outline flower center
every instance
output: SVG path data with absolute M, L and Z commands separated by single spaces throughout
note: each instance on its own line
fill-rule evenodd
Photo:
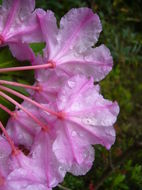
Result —
M 50 60 L 46 63 L 49 64 L 51 64 L 51 67 L 49 67 L 54 69 L 56 67 L 56 63 L 54 61 Z
M 64 120 L 66 116 L 65 112 L 60 111 L 59 113 L 58 111 L 58 119 L 63 120 Z

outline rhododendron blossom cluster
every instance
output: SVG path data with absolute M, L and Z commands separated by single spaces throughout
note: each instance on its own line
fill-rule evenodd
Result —
M 94 159 L 94 149 L 91 145 L 100 144 L 110 149 L 115 140 L 115 131 L 113 126 L 116 121 L 119 111 L 119 107 L 117 103 L 104 99 L 100 92 L 100 85 L 94 85 L 94 81 L 98 82 L 106 76 L 111 71 L 113 62 L 109 49 L 104 44 L 94 48 L 94 45 L 97 41 L 102 28 L 100 20 L 97 14 L 94 14 L 92 10 L 88 8 L 75 8 L 70 10 L 61 20 L 58 28 L 55 17 L 53 12 L 49 10 L 35 9 L 35 0 L 4 0 L 0 9 L 0 47 L 8 45 L 14 57 L 21 61 L 26 60 L 30 62 L 29 66 L 6 68 L 1 68 L 0 73 L 14 71 L 35 70 L 34 77 L 35 81 L 33 85 L 28 85 L 19 83 L 12 81 L 0 80 L 0 96 L 15 105 L 15 111 L 12 111 L 0 103 L 0 108 L 8 113 L 10 117 L 5 127 L 0 121 L 0 127 L 3 132 L 0 137 L 0 190 L 49 190 L 58 185 L 58 183 L 62 182 L 67 172 L 77 175 L 84 175 L 91 169 Z M 46 46 L 43 50 L 43 55 L 35 55 L 29 45 L 35 42 L 45 42 Z M 11 85 L 25 88 L 30 96 L 26 96 L 4 85 Z M 23 100 L 21 104 L 12 98 L 9 94 L 15 95 Z

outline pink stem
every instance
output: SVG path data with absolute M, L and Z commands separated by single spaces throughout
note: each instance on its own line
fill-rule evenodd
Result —
M 27 97 L 20 93 L 6 87 L 0 85 L 0 89 L 1 89 L 10 93 L 14 95 L 19 97 L 20 98 L 29 102 L 39 108 L 57 117 L 61 117 L 60 114 L 60 113 L 55 112 L 47 108 L 46 108 L 35 101 Z
M 33 86 L 20 83 L 3 80 L 0 80 L 0 84 L 3 84 L 15 86 L 27 88 L 34 90 L 38 90 L 36 91 L 40 90 L 40 87 L 36 86 Z
M 4 134 L 12 149 L 12 153 L 15 155 L 17 155 L 19 152 L 17 148 L 15 146 L 13 142 L 9 136 L 2 123 L 1 122 L 0 120 L 0 127 Z
M 10 102 L 12 103 L 21 109 L 28 115 L 30 116 L 28 117 L 30 117 L 40 126 L 41 126 L 42 129 L 46 131 L 47 131 L 47 126 L 46 126 L 35 117 L 31 112 L 27 111 L 27 109 L 26 109 L 21 105 L 13 99 L 4 93 L 0 91 L 0 96 L 4 97 L 6 99 Z
M 6 107 L 4 105 L 0 104 L 0 108 L 6 112 L 11 116 L 15 115 L 13 113 L 13 112 Z
M 29 70 L 44 69 L 49 68 L 53 68 L 54 66 L 52 62 L 48 62 L 50 63 L 39 65 L 30 66 L 16 67 L 6 68 L 2 68 L 0 69 L 0 73 L 7 72 L 18 71 Z

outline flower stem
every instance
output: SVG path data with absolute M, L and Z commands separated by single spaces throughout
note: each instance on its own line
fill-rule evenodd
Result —
M 42 69 L 53 68 L 54 66 L 52 62 L 48 62 L 50 63 L 39 65 L 29 66 L 17 67 L 3 68 L 0 69 L 0 73 L 8 72 L 17 71 L 32 70 Z
M 16 155 L 20 152 L 19 151 L 15 146 L 13 142 L 9 136 L 2 123 L 1 122 L 0 120 L 0 127 L 4 134 L 6 138 L 12 149 L 12 154 Z
M 0 91 L 0 96 L 4 97 L 6 99 L 10 102 L 17 106 L 17 107 L 21 109 L 31 118 L 45 131 L 47 131 L 48 127 L 39 120 L 30 112 L 26 109 L 20 104 L 10 97 L 4 93 Z
M 40 87 L 36 86 L 33 86 L 20 83 L 3 80 L 0 80 L 0 84 L 2 84 L 3 86 L 3 84 L 15 86 L 22 87 L 34 90 L 38 90 L 36 91 L 40 90 Z

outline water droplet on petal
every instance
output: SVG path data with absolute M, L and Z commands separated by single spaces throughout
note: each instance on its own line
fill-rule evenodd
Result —
M 65 171 L 65 169 L 61 166 L 60 165 L 59 169 L 58 169 L 60 174 L 64 173 Z
M 105 131 L 107 135 L 109 135 L 115 137 L 115 131 L 112 129 L 106 129 Z
M 75 82 L 70 80 L 69 82 L 68 80 L 68 85 L 71 89 L 72 88 L 75 86 Z
M 87 117 L 83 119 L 83 123 L 87 125 L 93 125 L 93 126 L 97 124 L 97 120 L 93 117 Z
M 84 159 L 86 159 L 88 157 L 89 153 L 88 151 L 85 151 L 83 154 Z
M 71 135 L 74 137 L 78 134 L 77 133 L 76 131 L 72 131 Z

